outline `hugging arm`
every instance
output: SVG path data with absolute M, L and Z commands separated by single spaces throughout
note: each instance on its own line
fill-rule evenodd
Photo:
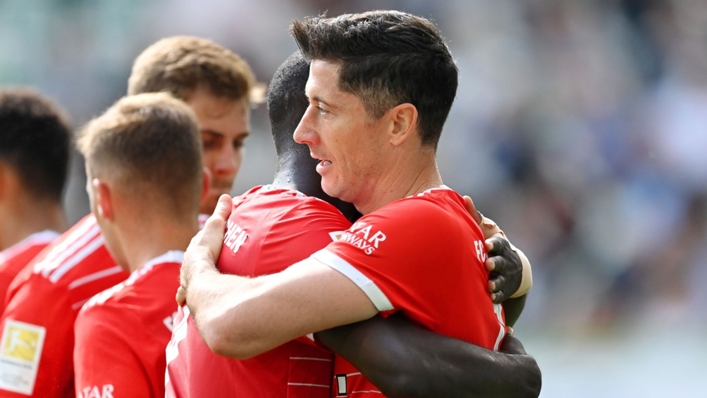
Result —
M 388 397 L 502 397 L 515 398 L 538 397 L 541 385 L 541 374 L 536 362 L 532 357 L 526 354 L 521 343 L 511 335 L 506 336 L 500 352 L 496 352 L 412 326 L 398 314 L 385 319 L 377 316 L 369 320 L 324 331 L 317 334 L 321 342 L 350 362 Z
M 399 314 L 386 319 L 377 316 L 369 320 L 320 332 L 316 335 L 324 344 L 350 362 L 388 397 L 538 397 L 541 385 L 541 375 L 535 359 L 526 354 L 521 343 L 511 335 L 507 335 L 498 353 L 459 340 L 443 336 L 411 325 Z M 486 265 L 490 272 L 489 289 L 493 302 L 503 301 L 507 324 L 513 325 L 523 309 L 530 278 L 530 267 L 526 257 L 511 245 L 497 225 L 477 212 L 471 200 L 467 198 L 467 208 L 484 232 L 489 256 Z

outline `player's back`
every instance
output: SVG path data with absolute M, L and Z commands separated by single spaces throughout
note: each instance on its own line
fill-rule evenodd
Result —
M 94 396 L 93 391 L 110 391 L 114 397 L 164 397 L 165 349 L 172 333 L 173 318 L 176 308 L 174 295 L 179 285 L 179 269 L 184 256 L 182 251 L 170 251 L 151 260 L 143 267 L 133 272 L 127 280 L 92 297 L 82 308 L 76 320 L 75 327 L 77 340 L 74 352 L 74 363 L 76 367 L 76 396 L 88 398 Z
M 74 321 L 82 305 L 92 296 L 124 280 L 129 274 L 116 264 L 105 248 L 102 235 L 94 217 L 89 214 L 50 244 L 23 269 L 13 281 L 8 292 L 6 308 L 1 320 L 3 329 L 2 346 L 10 336 L 8 330 L 18 330 L 26 337 L 27 343 L 36 347 L 30 356 L 0 363 L 0 397 L 29 395 L 37 397 L 74 396 L 73 373 Z
M 187 317 L 176 327 L 168 352 L 168 396 L 190 397 L 216 394 L 221 397 L 329 397 L 332 368 L 332 354 L 316 346 L 306 337 L 289 342 L 248 360 L 236 360 L 218 356 L 210 351 L 199 335 L 192 317 Z M 271 186 L 255 188 L 234 200 L 234 208 L 227 222 L 227 231 L 217 265 L 222 272 L 247 276 L 255 276 L 283 271 L 287 266 L 302 260 L 331 242 L 337 231 L 345 230 L 350 224 L 334 207 L 325 202 L 291 190 L 276 189 Z

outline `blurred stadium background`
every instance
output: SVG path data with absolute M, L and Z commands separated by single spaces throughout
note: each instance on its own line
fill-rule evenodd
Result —
M 707 166 L 707 0 L 467 0 L 431 1 L 301 0 L 131 0 L 111 1 L 67 0 L 0 0 L 0 85 L 31 85 L 57 99 L 68 111 L 78 127 L 124 94 L 132 61 L 147 45 L 166 36 L 185 34 L 209 38 L 234 50 L 250 63 L 260 81 L 267 82 L 278 65 L 296 48 L 286 29 L 291 20 L 329 10 L 329 15 L 380 8 L 400 9 L 434 19 L 448 40 L 461 72 L 460 88 L 439 148 L 439 162 L 446 184 L 473 197 L 479 209 L 500 223 L 517 246 L 522 247 L 534 263 L 535 285 L 516 331 L 544 371 L 543 397 L 704 397 L 707 377 Z M 253 185 L 269 182 L 276 162 L 264 105 L 254 110 L 253 131 L 233 193 L 237 195 Z M 73 222 L 88 211 L 82 162 L 77 155 L 65 203 Z

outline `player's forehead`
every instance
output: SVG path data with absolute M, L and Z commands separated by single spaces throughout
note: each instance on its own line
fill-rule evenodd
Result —
M 340 90 L 338 85 L 340 64 L 334 62 L 323 60 L 313 60 L 310 65 L 310 72 L 305 89 L 305 93 L 310 100 L 318 98 L 325 101 L 328 99 L 332 100 L 346 93 Z
M 197 123 L 202 134 L 206 134 L 219 135 L 226 139 L 231 139 L 242 138 L 244 134 L 248 135 L 250 128 L 250 109 L 245 99 L 233 99 L 216 96 L 208 92 L 201 92 L 197 91 L 186 101 L 194 111 L 197 119 Z

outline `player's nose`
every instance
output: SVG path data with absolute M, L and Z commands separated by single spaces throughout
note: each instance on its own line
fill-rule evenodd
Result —
M 293 137 L 295 141 L 300 144 L 304 144 L 309 145 L 315 144 L 318 140 L 318 136 L 314 127 L 313 118 L 312 106 L 307 108 L 307 109 L 300 122 L 294 132 Z

